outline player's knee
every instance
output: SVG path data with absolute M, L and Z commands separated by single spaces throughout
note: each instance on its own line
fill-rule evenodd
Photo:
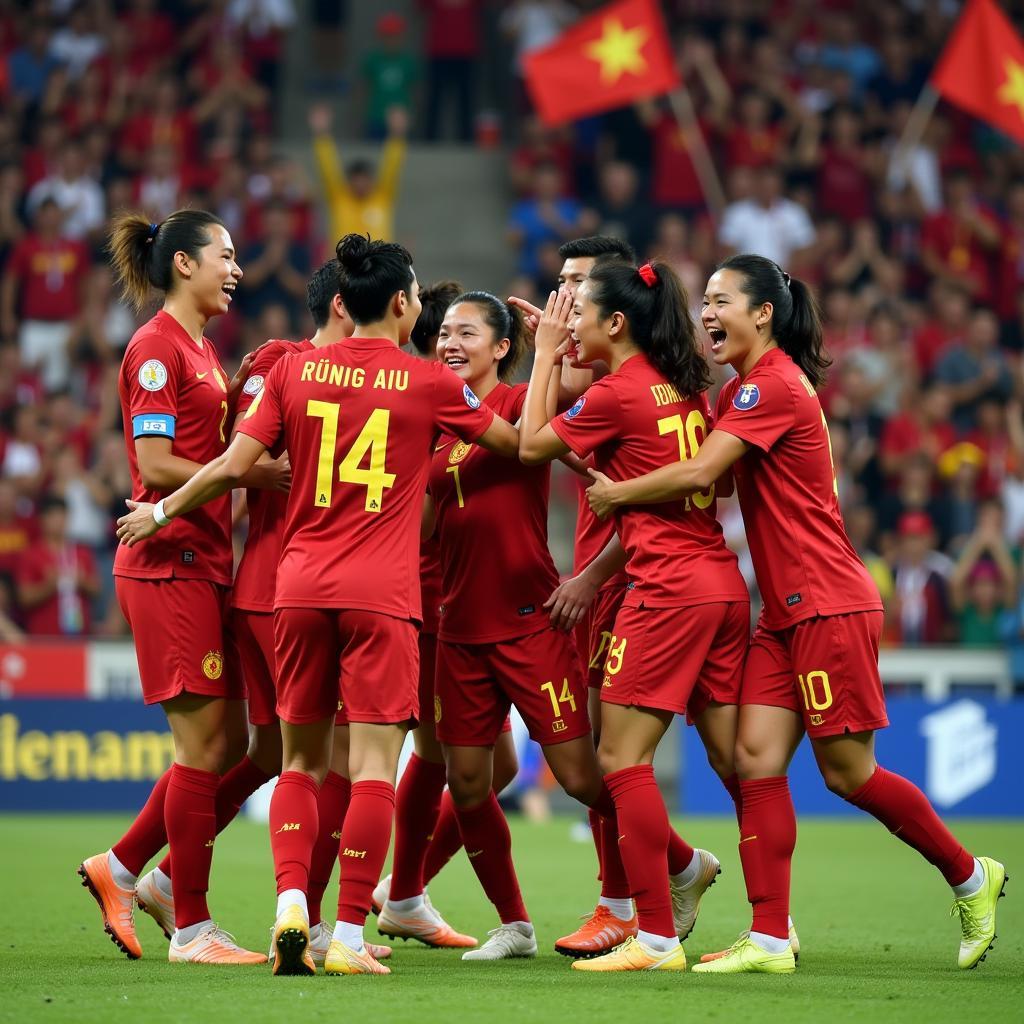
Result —
M 602 742 L 597 751 L 598 764 L 603 775 L 607 775 L 630 765 L 623 761 L 622 752 L 611 744 Z
M 709 749 L 706 751 L 709 765 L 720 779 L 725 779 L 735 773 L 735 759 L 732 752 L 727 752 L 715 749 Z
M 558 781 L 566 794 L 580 802 L 587 805 L 595 798 L 600 789 L 600 779 L 583 770 L 576 768 L 566 769 L 561 770 L 558 776 Z
M 859 787 L 856 781 L 845 767 L 839 768 L 826 764 L 821 764 L 819 768 L 826 787 L 834 794 L 845 799 Z
M 474 806 L 486 799 L 490 790 L 490 779 L 486 773 L 471 769 L 464 769 L 456 765 L 449 765 L 447 771 L 447 781 L 450 793 L 455 804 L 461 807 Z

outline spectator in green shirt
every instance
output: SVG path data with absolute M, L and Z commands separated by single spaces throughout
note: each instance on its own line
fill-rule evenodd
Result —
M 361 73 L 366 96 L 365 116 L 367 136 L 375 140 L 383 140 L 387 135 L 387 113 L 391 108 L 398 107 L 408 111 L 412 108 L 413 90 L 420 76 L 420 60 L 406 45 L 406 21 L 400 14 L 386 13 L 378 18 L 376 28 L 379 43 L 364 56 Z

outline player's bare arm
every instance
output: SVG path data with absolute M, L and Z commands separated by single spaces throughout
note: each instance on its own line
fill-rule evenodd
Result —
M 570 449 L 554 432 L 548 423 L 553 413 L 552 392 L 560 373 L 562 358 L 568 349 L 569 335 L 569 322 L 572 315 L 573 299 L 565 290 L 551 292 L 535 336 L 535 358 L 520 427 L 519 456 L 523 463 L 529 465 L 546 463 L 569 453 Z
M 746 453 L 750 446 L 745 442 L 723 430 L 712 430 L 694 458 L 662 467 L 640 477 L 616 482 L 596 470 L 589 471 L 595 482 L 586 492 L 590 506 L 597 516 L 604 519 L 620 506 L 640 504 L 657 504 L 679 499 L 707 489 L 718 480 Z
M 625 567 L 628 557 L 617 535 L 613 535 L 604 549 L 576 576 L 560 584 L 545 602 L 544 607 L 550 610 L 551 623 L 554 628 L 568 631 L 573 629 L 583 618 L 602 586 Z

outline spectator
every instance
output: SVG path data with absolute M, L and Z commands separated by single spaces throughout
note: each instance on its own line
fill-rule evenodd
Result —
M 38 523 L 35 517 L 19 510 L 19 506 L 22 502 L 17 488 L 11 479 L 6 476 L 0 476 L 0 577 L 13 579 L 21 556 L 38 538 Z
M 8 262 L 0 289 L 0 323 L 5 336 L 17 336 L 23 362 L 27 367 L 40 367 L 44 386 L 48 389 L 58 389 L 66 386 L 70 369 L 67 357 L 67 347 L 74 321 L 81 311 L 81 288 L 89 261 L 89 253 L 81 242 L 68 239 L 61 234 L 61 212 L 54 199 L 44 198 L 36 209 L 32 229 L 15 247 Z
M 752 198 L 735 201 L 726 208 L 718 237 L 728 252 L 754 253 L 773 260 L 782 267 L 788 266 L 815 242 L 815 230 L 810 218 L 803 207 L 782 195 L 782 174 L 775 166 L 769 165 L 757 170 Z
M 853 80 L 856 93 L 860 94 L 882 69 L 882 63 L 876 50 L 865 42 L 851 13 L 844 11 L 833 11 L 823 22 L 827 39 L 816 56 L 821 65 L 827 69 L 842 71 Z
M 287 322 L 292 326 L 283 336 L 290 336 L 292 328 L 297 325 L 304 306 L 307 284 L 311 268 L 308 250 L 294 238 L 292 213 L 287 204 L 280 200 L 276 200 L 263 207 L 263 237 L 245 250 L 242 262 L 245 272 L 240 284 L 244 313 L 257 320 L 268 305 L 279 305 L 285 307 Z
M 442 122 L 446 100 L 451 99 L 455 104 L 455 139 L 467 143 L 473 138 L 473 87 L 475 64 L 481 53 L 480 18 L 485 0 L 418 0 L 426 20 L 426 34 L 425 49 L 427 62 L 426 139 L 437 142 L 442 136 Z
M 519 272 L 536 278 L 539 268 L 539 250 L 544 243 L 561 243 L 580 232 L 582 209 L 579 203 L 564 194 L 561 174 L 556 164 L 541 164 L 534 173 L 532 197 L 519 201 L 512 209 L 509 224 L 509 240 L 519 252 Z
M 51 52 L 51 28 L 43 17 L 36 15 L 30 23 L 23 44 L 13 51 L 7 59 L 7 72 L 10 92 L 15 103 L 19 106 L 35 106 L 42 101 L 50 77 L 60 66 L 60 62 Z
M 413 105 L 413 90 L 420 76 L 419 58 L 409 49 L 405 18 L 392 12 L 378 17 L 376 24 L 377 44 L 364 55 L 361 70 L 366 95 L 364 115 L 366 136 L 378 142 L 387 136 L 387 115 L 389 110 L 396 107 L 409 111 Z
M 404 160 L 409 119 L 406 111 L 394 107 L 387 115 L 388 131 L 379 168 L 375 171 L 372 163 L 364 159 L 352 160 L 342 173 L 335 144 L 331 136 L 331 111 L 326 105 L 311 107 L 309 121 L 313 136 L 314 154 L 325 190 L 330 219 L 331 237 L 337 239 L 350 232 L 368 233 L 375 238 L 391 239 L 394 235 L 394 211 L 397 200 L 399 177 Z
M 894 574 L 895 600 L 900 641 L 906 645 L 915 645 L 939 643 L 950 639 L 949 612 L 946 579 L 951 567 L 950 560 L 935 549 L 935 531 L 931 520 L 923 512 L 908 512 L 901 517 L 898 530 L 897 557 Z
M 27 207 L 30 215 L 46 197 L 55 201 L 63 216 L 61 233 L 65 238 L 88 242 L 97 240 L 104 225 L 106 215 L 104 194 L 98 182 L 86 172 L 82 145 L 76 141 L 67 141 L 60 149 L 56 171 L 35 184 L 28 194 Z
M 67 506 L 63 499 L 50 494 L 40 502 L 40 540 L 20 560 L 17 575 L 18 604 L 22 612 L 26 632 L 33 636 L 76 636 L 89 633 L 91 626 L 90 600 L 100 591 L 94 560 L 90 549 L 69 540 L 67 530 Z
M 630 164 L 620 161 L 614 161 L 606 164 L 601 171 L 599 181 L 599 194 L 594 205 L 598 220 L 597 233 L 623 238 L 639 253 L 647 253 L 654 236 L 654 212 L 647 200 L 640 195 L 638 174 Z
M 53 34 L 49 48 L 50 55 L 65 67 L 72 82 L 78 82 L 86 70 L 105 50 L 106 42 L 97 25 L 96 7 L 82 0 L 78 0 L 71 9 L 67 23 Z

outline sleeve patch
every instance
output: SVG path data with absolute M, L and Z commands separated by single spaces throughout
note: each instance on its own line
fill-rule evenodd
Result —
M 135 415 L 132 421 L 133 429 L 133 437 L 137 438 L 141 436 L 157 436 L 175 438 L 175 417 L 169 414 L 157 413 Z
M 740 411 L 745 411 L 756 407 L 759 402 L 760 396 L 759 387 L 755 384 L 741 384 L 737 390 L 732 402 L 733 407 Z
M 248 395 L 253 396 L 257 395 L 263 389 L 265 377 L 261 375 L 257 374 L 249 377 L 243 387 L 243 392 Z
M 167 384 L 168 376 L 165 365 L 159 359 L 150 359 L 143 363 L 139 370 L 138 381 L 141 387 L 148 391 L 153 392 L 160 390 Z
M 480 400 L 471 389 L 468 384 L 465 384 L 463 390 L 463 396 L 467 405 L 472 409 L 478 409 L 481 404 Z
M 564 419 L 570 421 L 580 414 L 586 402 L 586 396 L 581 396 L 564 414 Z

